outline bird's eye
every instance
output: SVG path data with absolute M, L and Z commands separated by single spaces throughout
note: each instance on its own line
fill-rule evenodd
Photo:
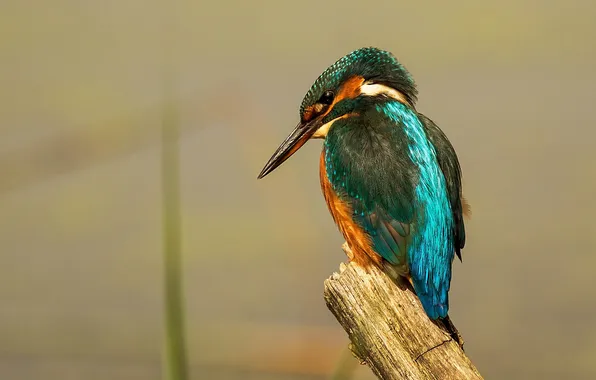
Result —
M 330 105 L 333 101 L 334 97 L 334 95 L 333 91 L 329 90 L 326 90 L 321 97 L 318 102 L 319 103 L 326 105 Z

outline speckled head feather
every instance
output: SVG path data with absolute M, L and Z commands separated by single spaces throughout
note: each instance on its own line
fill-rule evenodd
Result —
M 329 67 L 319 76 L 305 96 L 300 108 L 300 114 L 302 115 L 307 107 L 311 106 L 322 96 L 325 91 L 335 89 L 342 83 L 353 76 L 362 76 L 366 82 L 383 84 L 392 88 L 402 93 L 413 107 L 417 99 L 417 90 L 414 80 L 404 66 L 389 52 L 372 47 L 367 47 L 356 50 L 344 56 Z

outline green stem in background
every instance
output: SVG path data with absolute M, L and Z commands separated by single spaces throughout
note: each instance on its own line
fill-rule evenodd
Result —
M 165 309 L 164 370 L 164 378 L 168 380 L 187 380 L 188 376 L 184 321 L 184 306 L 181 251 L 181 220 L 179 160 L 179 122 L 175 99 L 176 70 L 174 62 L 176 35 L 176 1 L 172 0 L 163 1 L 162 49 L 163 59 L 162 73 L 163 89 L 162 159 L 163 220 L 164 258 L 164 305 Z
M 339 360 L 334 370 L 330 376 L 329 380 L 347 380 L 352 379 L 356 370 L 358 366 L 358 360 L 354 356 L 349 346 L 348 346 L 343 349 Z
M 167 96 L 165 100 L 164 116 L 162 128 L 162 180 L 163 202 L 164 261 L 165 303 L 165 339 L 164 346 L 166 380 L 187 380 L 187 359 L 184 326 L 184 305 L 182 282 L 180 209 L 179 168 L 179 155 L 178 142 L 179 136 L 177 115 L 170 96 Z

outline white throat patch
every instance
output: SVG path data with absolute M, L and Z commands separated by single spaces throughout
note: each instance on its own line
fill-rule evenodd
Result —
M 313 135 L 312 134 L 312 138 L 325 138 L 333 123 L 340 119 L 347 117 L 346 115 L 342 115 L 326 123 L 317 129 Z

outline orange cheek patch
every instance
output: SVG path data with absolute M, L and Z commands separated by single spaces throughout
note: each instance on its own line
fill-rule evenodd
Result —
M 355 76 L 350 78 L 344 83 L 335 99 L 334 104 L 344 99 L 349 99 L 357 97 L 360 93 L 360 88 L 364 82 L 364 78 L 359 76 Z
M 325 112 L 323 116 L 329 114 L 336 104 L 345 99 L 352 99 L 357 97 L 361 93 L 360 88 L 364 82 L 364 78 L 360 76 L 353 76 L 344 83 L 335 97 L 333 103 L 329 106 L 327 111 Z

